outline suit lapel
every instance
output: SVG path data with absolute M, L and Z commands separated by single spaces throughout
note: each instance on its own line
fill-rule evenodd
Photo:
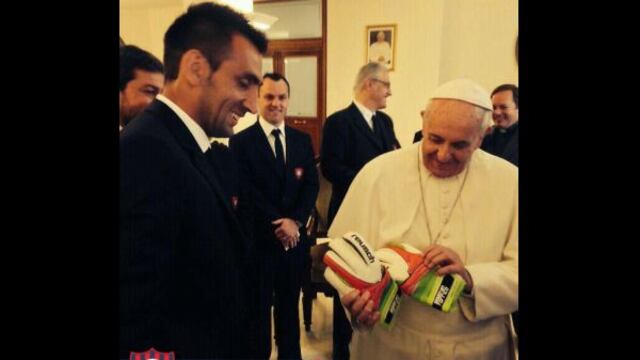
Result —
M 349 109 L 349 113 L 353 123 L 357 130 L 375 146 L 380 150 L 384 150 L 382 145 L 380 141 L 376 138 L 372 130 L 368 125 L 366 121 L 354 103 L 352 103 Z
M 162 102 L 156 100 L 150 107 L 153 107 L 152 111 L 158 111 L 158 118 L 162 120 L 175 138 L 177 143 L 185 150 L 194 166 L 203 176 L 212 189 L 215 196 L 222 203 L 228 214 L 232 224 L 237 229 L 246 245 L 247 240 L 242 234 L 241 227 L 235 213 L 231 208 L 230 199 L 227 199 L 213 168 L 202 152 L 193 136 L 178 116 Z
M 384 151 L 390 151 L 396 149 L 396 143 L 394 139 L 392 131 L 387 126 L 388 122 L 384 121 L 384 116 L 380 112 L 375 118 L 375 123 L 379 128 L 380 134 L 382 137 Z
M 289 127 L 285 126 L 286 155 L 285 178 L 285 190 L 291 188 L 291 183 L 293 180 L 292 176 L 293 176 L 295 172 L 294 170 L 296 162 L 297 154 L 298 154 L 296 150 L 298 148 L 297 145 L 296 139 L 293 134 Z

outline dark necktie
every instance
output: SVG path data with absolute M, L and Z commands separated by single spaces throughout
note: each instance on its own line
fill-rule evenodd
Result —
M 285 161 L 283 147 L 280 137 L 281 131 L 277 128 L 271 131 L 275 138 L 275 145 L 276 161 L 279 175 L 283 177 L 285 173 Z
M 377 114 L 374 114 L 371 120 L 372 120 L 373 130 L 374 135 L 377 139 L 382 145 L 385 150 L 387 150 L 388 146 L 383 135 L 380 123 L 380 119 L 378 118 Z

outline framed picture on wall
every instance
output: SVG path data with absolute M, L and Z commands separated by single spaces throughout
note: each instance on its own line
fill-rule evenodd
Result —
M 378 62 L 384 64 L 389 70 L 393 70 L 395 68 L 396 30 L 396 24 L 390 24 L 388 25 L 371 25 L 366 27 L 366 62 Z

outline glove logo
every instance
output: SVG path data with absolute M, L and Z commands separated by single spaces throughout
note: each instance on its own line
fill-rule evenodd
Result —
M 441 286 L 434 300 L 434 305 L 437 305 L 442 306 L 448 293 L 450 289 L 449 287 Z
M 369 263 L 373 264 L 375 260 L 374 256 L 373 255 L 368 247 L 364 242 L 357 234 L 353 233 L 349 236 L 354 240 L 355 240 L 362 249 L 366 255 L 369 261 Z
M 162 352 L 155 350 L 153 347 L 148 350 L 144 352 L 130 352 L 129 360 L 175 360 L 175 354 L 173 351 L 169 352 Z
M 442 278 L 442 281 L 434 298 L 432 306 L 437 309 L 441 311 L 445 302 L 454 282 L 454 278 L 449 273 Z

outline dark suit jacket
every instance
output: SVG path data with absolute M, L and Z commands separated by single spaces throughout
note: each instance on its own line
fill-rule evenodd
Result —
M 255 232 L 258 251 L 283 251 L 281 244 L 275 237 L 274 232 L 275 227 L 270 223 L 279 218 L 288 217 L 305 225 L 315 204 L 319 188 L 319 182 L 316 168 L 314 164 L 314 159 L 310 136 L 291 127 L 285 126 L 286 152 L 286 166 L 284 183 L 277 173 L 275 156 L 261 127 L 257 121 L 254 125 L 233 136 L 229 142 L 230 149 L 238 160 L 241 176 L 245 182 L 250 182 L 252 190 L 251 196 L 255 211 Z M 305 230 L 301 229 L 301 240 L 304 241 Z
M 331 115 L 326 121 L 324 126 L 321 153 L 321 166 L 323 174 L 332 185 L 332 192 L 328 214 L 329 223 L 331 223 L 352 181 L 361 168 L 372 159 L 386 152 L 401 148 L 393 129 L 393 122 L 389 116 L 378 110 L 374 119 L 374 126 L 378 126 L 383 136 L 383 142 L 377 138 L 354 103 L 350 106 Z
M 129 351 L 141 351 L 154 347 L 161 351 L 175 351 L 176 356 L 184 358 L 227 358 L 250 357 L 249 336 L 243 328 L 248 322 L 252 304 L 246 290 L 249 275 L 247 271 L 252 252 L 250 242 L 242 233 L 230 200 L 221 185 L 220 178 L 198 146 L 194 138 L 176 114 L 164 104 L 156 100 L 133 122 L 121 133 L 120 142 L 120 356 L 127 359 Z
M 414 134 L 413 143 L 416 143 L 422 140 L 423 137 L 422 130 L 419 130 Z
M 518 166 L 519 156 L 519 124 L 515 123 L 503 133 L 496 129 L 493 130 L 492 133 L 485 136 L 482 143 L 481 148 L 482 149 L 490 153 L 506 160 L 517 166 Z

